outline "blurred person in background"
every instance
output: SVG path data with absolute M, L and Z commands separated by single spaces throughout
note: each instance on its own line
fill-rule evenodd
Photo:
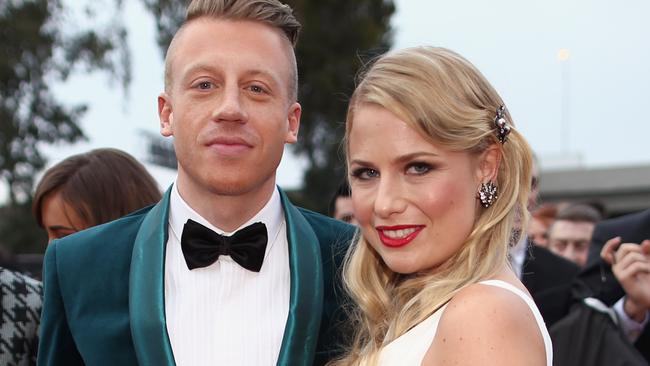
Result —
M 552 253 L 548 249 L 538 245 L 534 245 L 527 233 L 521 226 L 521 220 L 517 219 L 509 249 L 509 259 L 512 269 L 531 294 L 542 315 L 547 326 L 549 327 L 566 315 L 572 303 L 571 288 L 573 280 L 580 273 L 580 268 L 572 262 Z M 527 209 L 531 211 L 537 209 L 540 187 L 538 160 L 533 153 L 530 187 L 530 192 L 527 203 Z
M 336 219 L 353 225 L 359 224 L 354 215 L 354 210 L 352 202 L 350 188 L 346 179 L 345 181 L 340 184 L 337 190 L 331 199 L 329 205 L 329 210 L 330 216 Z
M 66 236 L 81 230 L 113 220 L 158 201 L 161 195 L 156 182 L 141 164 L 128 154 L 117 149 L 97 149 L 90 152 L 69 157 L 47 170 L 37 186 L 34 197 L 32 209 L 38 224 L 46 230 L 49 241 Z M 16 272 L 0 268 L 0 303 L 2 310 L 0 317 L 0 365 L 36 365 L 38 340 L 38 330 L 42 304 L 42 283 Z
M 620 321 L 619 325 L 625 334 L 648 362 L 650 362 L 650 322 L 648 310 L 650 306 L 650 277 L 648 263 L 650 259 L 650 243 L 650 208 L 643 211 L 601 221 L 596 226 L 593 232 L 587 264 L 584 270 L 580 275 L 576 293 L 577 297 L 595 297 L 614 309 Z
M 599 211 L 590 205 L 582 204 L 572 204 L 560 210 L 557 215 L 555 220 L 549 229 L 548 247 L 552 252 L 569 260 L 575 263 L 580 267 L 584 267 L 587 261 L 589 247 L 596 224 L 602 219 Z
M 531 190 L 528 198 L 528 202 L 527 207 L 529 212 L 534 211 L 537 207 L 539 203 L 540 185 L 540 177 L 539 160 L 536 154 L 533 151 L 533 160 L 531 174 Z
M 103 148 L 69 157 L 47 170 L 36 187 L 33 202 L 32 210 L 38 224 L 46 230 L 49 241 L 67 236 L 81 230 L 117 219 L 141 208 L 154 204 L 160 200 L 161 194 L 156 182 L 143 165 L 126 152 L 110 148 Z
M 528 226 L 528 237 L 532 243 L 543 247 L 547 247 L 548 241 L 548 230 L 554 221 L 557 214 L 557 205 L 550 203 L 544 203 L 535 208 L 531 213 L 531 219 Z

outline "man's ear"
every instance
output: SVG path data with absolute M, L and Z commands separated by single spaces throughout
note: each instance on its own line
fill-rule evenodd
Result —
M 301 105 L 295 101 L 289 108 L 287 119 L 288 121 L 288 128 L 287 133 L 285 139 L 285 143 L 293 144 L 293 143 L 297 142 L 298 133 L 300 125 L 301 111 Z
M 173 136 L 173 114 L 172 110 L 171 99 L 168 94 L 163 92 L 158 97 L 158 112 L 160 124 L 160 131 L 162 136 L 168 137 Z
M 496 182 L 498 174 L 500 163 L 502 156 L 502 150 L 496 144 L 492 144 L 484 151 L 480 154 L 478 159 L 477 174 L 477 178 L 479 183 L 485 183 L 489 181 Z

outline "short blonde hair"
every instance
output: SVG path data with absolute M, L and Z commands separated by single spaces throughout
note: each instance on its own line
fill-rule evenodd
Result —
M 301 25 L 294 15 L 291 7 L 276 0 L 192 0 L 187 9 L 185 21 L 170 44 L 165 61 L 165 90 L 169 90 L 171 79 L 170 51 L 173 47 L 174 41 L 185 25 L 194 20 L 203 17 L 227 20 L 245 20 L 263 23 L 279 31 L 295 49 L 298 39 Z M 292 49 L 292 63 L 290 89 L 290 95 L 293 100 L 297 100 L 298 79 L 297 66 L 294 53 Z
M 376 362 L 381 347 L 401 335 L 424 319 L 445 303 L 462 287 L 493 275 L 505 264 L 515 222 L 526 222 L 526 205 L 530 187 L 532 157 L 529 145 L 515 128 L 502 146 L 496 137 L 494 120 L 497 108 L 504 103 L 492 86 L 474 66 L 457 53 L 443 48 L 427 47 L 416 47 L 386 54 L 378 58 L 362 76 L 350 102 L 346 123 L 346 146 L 349 150 L 349 134 L 354 122 L 355 111 L 359 106 L 371 104 L 385 108 L 407 123 L 431 142 L 452 150 L 478 154 L 493 146 L 497 147 L 501 155 L 496 184 L 499 188 L 499 198 L 491 207 L 479 210 L 473 229 L 461 248 L 433 274 L 402 275 L 392 272 L 363 237 L 359 237 L 349 249 L 344 267 L 345 286 L 356 304 L 352 317 L 357 332 L 352 346 L 346 356 L 334 364 L 351 365 L 364 361 L 371 365 Z M 506 120 L 514 127 L 513 120 L 506 110 Z

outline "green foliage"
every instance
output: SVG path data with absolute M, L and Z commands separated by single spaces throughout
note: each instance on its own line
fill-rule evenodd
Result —
M 34 217 L 31 215 L 31 200 L 26 201 L 28 202 L 0 207 L 0 233 L 2 233 L 0 241 L 0 247 L 6 251 L 13 253 L 42 253 L 46 247 L 47 241 L 47 235 L 44 229 L 39 228 Z
M 67 10 L 59 0 L 16 0 L 0 2 L 0 178 L 9 184 L 10 203 L 15 204 L 29 199 L 35 173 L 43 168 L 45 160 L 39 149 L 39 143 L 73 142 L 85 138 L 78 124 L 79 119 L 87 108 L 83 105 L 65 106 L 51 93 L 50 86 L 53 82 L 65 80 L 77 65 L 85 66 L 86 70 L 103 69 L 116 76 L 126 85 L 130 79 L 129 57 L 125 45 L 126 32 L 119 21 L 112 23 L 108 29 L 81 29 L 71 27 L 65 15 Z M 74 29 L 74 33 L 64 32 L 63 28 Z
M 51 84 L 66 80 L 73 72 L 80 71 L 104 70 L 121 82 L 125 89 L 130 80 L 129 53 L 126 47 L 126 32 L 118 14 L 119 0 L 114 18 L 107 27 L 85 28 L 69 17 L 70 11 L 60 0 L 2 0 L 0 4 L 0 179 L 9 186 L 9 203 L 0 209 L 0 236 L 3 245 L 15 252 L 42 251 L 46 240 L 31 215 L 29 205 L 35 174 L 44 167 L 46 160 L 39 150 L 42 143 L 73 142 L 83 139 L 84 135 L 78 123 L 86 109 L 85 105 L 67 106 L 60 102 L 50 89 Z M 86 8 L 87 15 L 92 16 L 91 6 Z
M 156 20 L 157 34 L 157 41 L 164 57 L 168 47 L 175 33 L 182 23 L 185 16 L 185 11 L 190 0 L 185 1 L 173 0 L 142 0 L 142 1 L 149 12 L 153 15 Z
M 362 65 L 376 55 L 384 52 L 390 48 L 391 42 L 390 19 L 395 10 L 392 0 L 285 0 L 292 7 L 303 26 L 296 52 L 300 79 L 299 98 L 303 111 L 298 143 L 294 147 L 295 152 L 308 158 L 309 166 L 305 174 L 302 192 L 294 194 L 300 205 L 325 213 L 329 199 L 345 176 L 345 169 L 341 143 L 344 133 L 344 123 L 348 99 L 354 89 L 355 76 Z M 157 20 L 158 41 L 164 53 L 174 33 L 182 22 L 185 7 L 181 2 L 173 0 L 142 0 Z
M 306 156 L 310 162 L 303 181 L 302 205 L 326 214 L 328 202 L 345 176 L 344 149 L 342 144 L 348 100 L 354 89 L 356 76 L 360 68 L 373 57 L 388 50 L 391 44 L 390 18 L 395 9 L 392 1 L 380 0 L 324 0 L 318 1 L 288 0 L 304 27 L 296 50 L 300 80 L 299 100 L 303 108 L 299 139 L 294 151 Z

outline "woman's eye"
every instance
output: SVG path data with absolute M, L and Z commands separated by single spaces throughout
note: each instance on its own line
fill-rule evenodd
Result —
M 380 173 L 376 170 L 371 168 L 357 168 L 359 169 L 355 169 L 352 173 L 352 177 L 363 180 L 366 180 L 378 177 Z
M 433 169 L 431 165 L 426 163 L 414 163 L 409 165 L 407 169 L 407 173 L 418 175 L 422 175 L 427 173 Z
M 72 230 L 60 230 L 53 233 L 53 238 L 56 239 L 60 239 L 75 233 L 78 231 Z

